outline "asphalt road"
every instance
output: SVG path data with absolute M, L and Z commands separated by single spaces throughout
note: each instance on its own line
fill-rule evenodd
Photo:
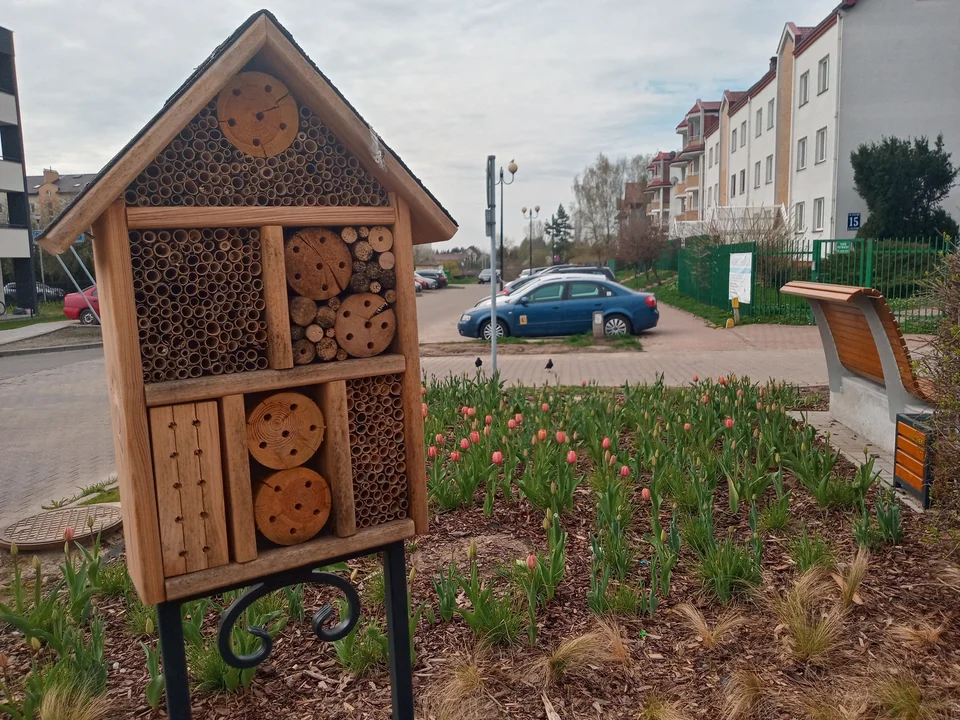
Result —
M 457 342 L 470 340 L 460 336 L 457 330 L 457 324 L 463 312 L 473 307 L 480 298 L 489 296 L 491 285 L 468 284 L 470 285 L 452 285 L 442 289 L 422 292 L 417 300 L 419 338 L 421 343 Z
M 99 358 L 103 356 L 103 348 L 91 348 L 89 349 L 0 357 L 0 380 L 4 380 L 43 371 L 56 369 L 61 367 L 88 360 Z

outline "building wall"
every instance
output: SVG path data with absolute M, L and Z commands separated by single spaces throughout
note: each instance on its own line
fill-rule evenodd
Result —
M 749 206 L 769 208 L 777 205 L 774 191 L 777 165 L 776 118 L 776 102 L 774 113 L 774 126 L 768 129 L 768 105 L 771 100 L 775 100 L 777 95 L 777 82 L 775 77 L 771 82 L 758 92 L 750 101 L 751 130 L 748 142 L 751 147 L 751 161 L 748 196 Z M 773 157 L 774 174 L 768 184 L 766 176 L 766 160 L 769 155 Z M 760 161 L 760 188 L 755 187 L 754 175 L 755 165 Z M 758 109 L 762 110 L 763 117 L 761 121 L 760 136 L 757 136 L 756 119 Z
M 719 188 L 720 200 L 719 205 L 723 206 L 727 205 L 729 200 L 727 183 L 728 185 L 730 161 L 729 155 L 730 133 L 730 123 L 727 115 L 728 105 L 725 101 L 721 106 L 719 129 L 720 154 L 719 173 Z
M 809 239 L 828 239 L 833 235 L 835 161 L 837 149 L 837 107 L 839 82 L 838 65 L 839 24 L 834 24 L 796 57 L 794 62 L 792 107 L 793 115 L 792 140 L 790 144 L 791 161 L 790 182 L 790 205 L 795 210 L 799 202 L 804 204 L 804 236 Z M 818 94 L 818 69 L 820 60 L 829 57 L 828 90 Z M 824 221 L 821 231 L 814 230 L 814 203 L 817 198 L 824 198 Z M 824 128 L 827 133 L 825 160 L 817 163 L 817 132 Z M 800 87 L 803 75 L 809 71 L 809 100 L 800 107 Z M 798 143 L 803 138 L 807 138 L 805 170 L 798 167 Z
M 729 116 L 727 133 L 725 137 L 729 145 L 728 166 L 725 174 L 728 185 L 728 200 L 727 205 L 733 207 L 744 207 L 749 204 L 747 195 L 741 185 L 741 171 L 745 171 L 746 187 L 750 186 L 750 170 L 752 166 L 750 158 L 750 140 L 752 133 L 752 124 L 750 114 L 749 101 Z M 732 176 L 736 175 L 736 195 L 733 194 Z M 735 129 L 737 133 L 736 143 L 737 147 L 733 148 L 733 138 L 732 134 Z M 742 123 L 746 123 L 746 141 L 742 139 L 744 127 Z
M 777 121 L 775 129 L 777 148 L 776 169 L 774 195 L 776 205 L 790 206 L 791 155 L 793 106 L 794 50 L 794 39 L 788 35 L 783 41 L 778 58 L 777 97 Z
M 705 152 L 703 162 L 702 179 L 701 183 L 702 201 L 704 207 L 709 207 L 708 198 L 712 197 L 712 208 L 719 205 L 718 189 L 720 180 L 722 164 L 720 160 L 719 148 L 715 148 L 720 138 L 719 130 L 715 130 L 712 134 L 705 138 Z M 711 148 L 714 148 L 714 161 L 711 168 L 709 160 Z M 710 187 L 714 188 L 713 195 L 710 194 Z
M 867 208 L 854 189 L 850 154 L 862 143 L 880 140 L 884 135 L 902 137 L 927 135 L 932 143 L 940 132 L 944 132 L 947 151 L 952 153 L 954 165 L 960 164 L 960 84 L 957 73 L 960 68 L 960 44 L 957 40 L 957 31 L 960 26 L 960 3 L 956 0 L 868 0 L 843 13 L 840 25 L 843 40 L 840 67 L 839 135 L 835 237 L 852 237 L 856 232 L 846 230 L 848 213 L 861 211 L 863 222 L 867 220 Z M 942 205 L 956 219 L 960 217 L 960 186 L 956 186 Z

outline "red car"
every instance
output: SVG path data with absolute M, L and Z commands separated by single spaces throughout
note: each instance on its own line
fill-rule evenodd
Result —
M 97 324 L 100 311 L 96 285 L 92 286 L 80 293 L 72 293 L 65 296 L 64 301 L 64 315 L 68 318 L 78 320 L 84 325 L 90 325 Z M 83 296 L 86 296 L 90 304 L 96 312 L 96 316 L 91 310 Z

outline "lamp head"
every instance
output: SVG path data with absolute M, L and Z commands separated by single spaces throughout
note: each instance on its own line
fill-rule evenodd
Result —
M 524 207 L 522 207 L 522 213 L 525 215 L 527 213 L 527 209 L 524 205 Z
M 518 166 L 513 159 L 512 159 L 508 165 L 508 170 L 513 176 L 518 170 Z
M 537 212 L 541 211 L 540 210 L 540 206 L 538 205 L 533 209 Z

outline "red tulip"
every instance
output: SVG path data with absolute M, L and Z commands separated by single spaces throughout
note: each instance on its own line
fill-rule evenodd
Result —
M 467 413 L 466 413 L 468 417 L 474 417 L 476 413 L 475 409 L 471 407 L 467 407 Z
M 438 446 L 442 446 L 444 442 L 445 438 L 445 437 L 442 433 L 438 433 L 435 437 L 435 441 Z
M 547 431 L 542 428 L 538 431 L 537 436 L 540 441 L 545 441 L 547 438 Z
M 515 420 L 511 418 L 508 422 L 508 428 L 511 430 L 515 430 L 517 426 L 517 424 Z
M 527 568 L 531 571 L 535 570 L 537 563 L 537 557 L 533 554 L 528 554 L 526 561 Z
M 693 375 L 693 380 L 695 383 L 699 382 L 699 376 L 696 374 Z
M 641 492 L 641 496 L 645 501 L 649 501 L 651 498 L 651 493 L 649 489 L 650 488 L 644 487 Z
M 428 447 L 428 457 L 432 458 L 436 458 L 438 454 L 438 449 L 436 446 L 432 445 Z
M 691 425 L 690 423 L 684 423 L 683 429 L 686 431 L 690 431 L 692 426 Z
M 474 430 L 470 432 L 469 437 L 472 444 L 478 444 L 480 440 L 480 433 Z
M 555 437 L 557 443 L 562 444 L 566 442 L 567 438 L 563 431 L 557 431 Z
M 470 448 L 470 443 L 468 439 L 466 438 L 462 438 L 460 442 L 460 446 L 462 450 L 466 450 Z
M 717 382 L 721 385 L 725 386 L 728 384 L 726 378 L 723 376 L 719 376 Z
M 573 464 L 577 462 L 577 454 L 575 450 L 570 450 L 567 455 L 567 463 Z
M 501 451 L 494 451 L 491 456 L 492 462 L 496 465 L 500 465 L 504 462 L 504 457 Z
M 457 462 L 460 460 L 461 456 L 459 452 L 455 450 L 450 453 L 450 458 L 453 462 Z
M 704 405 L 708 404 L 710 399 L 708 394 L 704 394 L 702 397 L 702 404 L 704 404 Z
M 428 406 L 426 403 L 422 403 L 422 416 L 425 420 L 428 416 Z
M 733 419 L 729 417 L 725 419 L 724 424 L 727 429 L 731 429 L 734 427 L 734 423 Z
M 514 418 L 515 421 L 518 425 L 522 423 L 523 419 L 522 414 L 518 413 L 517 413 Z
M 469 407 L 465 405 L 461 407 L 461 412 L 465 417 L 467 414 L 468 408 Z
M 492 425 L 493 419 L 491 415 L 486 415 L 485 420 L 486 425 Z
M 542 411 L 544 412 L 548 412 L 550 408 L 549 404 L 547 403 L 543 403 L 541 407 Z
M 606 450 L 608 450 L 611 446 L 611 442 L 609 438 L 608 437 L 604 437 L 602 441 L 602 448 Z
M 621 477 L 625 478 L 629 477 L 630 471 L 629 467 L 625 466 L 621 466 L 620 473 Z
M 69 526 L 65 528 L 63 535 L 66 542 L 72 542 L 75 536 L 75 531 L 73 527 Z

